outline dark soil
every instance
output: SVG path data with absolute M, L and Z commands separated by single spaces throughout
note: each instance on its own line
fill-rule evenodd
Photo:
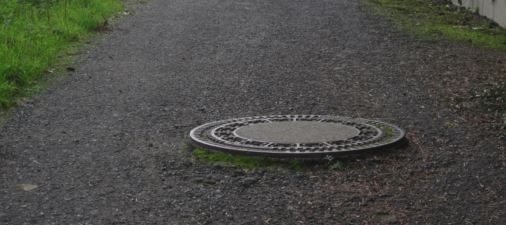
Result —
M 424 42 L 411 39 L 382 19 L 371 15 L 358 1 L 348 0 L 213 0 L 175 1 L 152 0 L 112 27 L 90 51 L 81 57 L 73 72 L 43 93 L 18 108 L 0 131 L 0 224 L 419 224 L 506 224 L 506 167 L 505 142 L 479 118 L 480 108 L 470 105 L 455 107 L 453 99 L 469 91 L 506 78 L 506 53 L 472 48 L 461 44 Z M 227 118 L 272 114 L 330 114 L 381 119 L 406 128 L 409 144 L 383 153 L 345 159 L 346 169 L 339 171 L 325 170 L 297 171 L 285 169 L 251 172 L 199 163 L 183 150 L 189 129 L 204 122 Z

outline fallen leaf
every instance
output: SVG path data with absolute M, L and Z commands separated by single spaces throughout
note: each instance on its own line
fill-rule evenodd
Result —
M 38 185 L 30 184 L 18 184 L 17 187 L 22 190 L 25 191 L 31 191 L 38 188 Z

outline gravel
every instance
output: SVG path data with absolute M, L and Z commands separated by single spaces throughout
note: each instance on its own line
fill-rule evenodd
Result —
M 385 20 L 372 15 L 356 0 L 214 0 L 174 1 L 152 0 L 139 6 L 95 41 L 94 46 L 79 57 L 71 76 L 60 78 L 44 92 L 17 108 L 0 131 L 0 224 L 366 224 L 505 224 L 506 165 L 504 141 L 494 136 L 495 132 L 473 119 L 479 110 L 474 108 L 457 108 L 448 100 L 474 87 L 505 78 L 506 53 L 472 48 L 464 44 L 420 41 L 405 35 Z M 228 167 L 207 165 L 194 160 L 185 149 L 189 129 L 204 122 L 228 118 L 271 114 L 326 114 L 379 119 L 397 124 L 406 129 L 409 144 L 386 152 L 344 159 L 346 169 L 297 171 L 285 169 L 247 172 Z

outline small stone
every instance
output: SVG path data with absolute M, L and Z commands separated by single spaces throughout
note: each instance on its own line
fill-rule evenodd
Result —
M 396 216 L 392 215 L 388 215 L 390 216 L 385 216 L 382 220 L 384 224 L 395 224 L 399 222 Z
M 253 185 L 258 182 L 258 179 L 253 177 L 248 177 L 240 181 L 240 183 L 242 186 L 247 188 L 252 186 Z

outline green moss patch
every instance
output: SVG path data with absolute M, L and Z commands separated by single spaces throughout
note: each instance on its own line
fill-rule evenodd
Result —
M 266 157 L 252 156 L 234 155 L 216 151 L 211 151 L 199 148 L 192 150 L 193 156 L 197 158 L 200 161 L 208 163 L 212 165 L 216 165 L 239 168 L 248 170 L 269 169 L 275 169 L 280 168 L 298 170 L 296 171 L 311 169 L 322 169 L 343 170 L 347 167 L 343 162 L 334 159 L 316 160 L 281 159 L 275 159 Z

